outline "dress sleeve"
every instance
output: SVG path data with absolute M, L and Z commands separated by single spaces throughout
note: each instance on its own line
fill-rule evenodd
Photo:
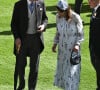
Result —
M 76 44 L 80 45 L 80 41 L 81 43 L 84 39 L 84 37 L 83 26 L 81 17 L 77 14 L 75 12 L 73 20 L 74 18 L 75 22 L 77 27 L 77 37 Z
M 57 26 L 58 20 L 58 15 L 56 15 L 56 33 L 54 39 L 54 44 L 57 44 L 59 41 L 59 35 Z
M 54 38 L 54 44 L 58 44 L 59 40 L 59 33 L 57 31 Z

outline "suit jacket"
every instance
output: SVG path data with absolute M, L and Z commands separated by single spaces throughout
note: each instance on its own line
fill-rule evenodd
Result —
M 29 22 L 28 13 L 28 5 L 27 7 L 28 3 L 27 5 L 27 0 L 23 0 L 16 2 L 14 7 L 11 23 L 11 30 L 13 34 L 14 38 L 14 39 L 19 38 L 22 40 L 24 39 L 28 28 L 28 20 Z M 48 20 L 47 15 L 46 17 L 46 12 L 44 2 L 43 0 L 38 0 L 37 5 L 37 26 L 42 25 L 40 24 L 44 24 L 45 28 L 46 28 Z M 43 38 L 43 33 L 40 34 L 41 44 L 42 42 L 41 53 L 44 47 Z M 14 53 L 16 54 L 15 44 L 14 47 Z
M 89 43 L 89 47 L 93 47 L 92 48 L 95 54 L 96 55 L 100 57 L 100 5 L 96 11 L 96 13 L 95 13 L 93 18 L 91 19 L 90 24 L 90 36 Z

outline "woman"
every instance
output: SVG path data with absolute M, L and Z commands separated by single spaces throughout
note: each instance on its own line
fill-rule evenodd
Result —
M 57 31 L 54 39 L 54 43 L 52 47 L 52 51 L 55 52 L 56 52 L 56 48 L 58 43 L 58 51 L 57 64 L 57 68 L 55 78 L 54 85 L 55 85 L 64 89 L 65 90 L 78 90 L 79 83 L 80 79 L 80 65 L 81 67 L 80 63 L 76 65 L 72 65 L 70 62 L 71 52 L 73 51 L 77 52 L 80 51 L 80 42 L 83 41 L 83 33 L 82 29 L 83 29 L 82 21 L 79 15 L 72 11 L 70 7 L 68 5 L 64 0 L 60 0 L 59 2 L 58 0 L 57 9 L 58 12 L 56 16 Z

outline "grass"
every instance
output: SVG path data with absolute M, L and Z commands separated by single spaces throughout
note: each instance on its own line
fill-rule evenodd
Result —
M 11 17 L 13 9 L 13 7 L 14 3 L 18 0 L 0 0 L 0 90 L 13 90 L 13 75 L 14 71 L 15 57 L 12 53 L 13 51 L 13 37 L 10 31 L 10 25 Z M 55 26 L 55 16 L 56 10 L 55 6 L 58 0 L 45 0 L 46 7 L 47 11 L 47 15 L 49 19 L 48 27 L 46 32 L 44 34 L 45 45 L 45 49 L 43 53 L 41 55 L 41 59 L 39 69 L 39 73 L 37 86 L 36 90 L 62 90 L 55 87 L 53 86 L 53 82 L 56 66 L 56 53 L 52 53 L 51 49 L 53 42 L 53 38 L 55 34 L 56 29 Z M 88 46 L 89 34 L 88 36 L 89 28 L 89 21 L 90 11 L 89 7 L 87 3 L 87 0 L 84 0 L 82 9 L 81 16 L 84 22 L 84 30 L 85 40 L 82 44 L 82 67 L 81 72 L 80 89 L 78 90 L 95 90 L 96 86 L 95 72 L 91 64 L 89 54 Z M 29 69 L 28 65 L 27 64 L 26 71 L 26 77 L 25 75 L 26 81 L 26 86 L 25 90 L 27 90 L 27 80 Z M 72 7 L 73 9 L 74 5 L 74 0 L 69 0 L 69 3 Z

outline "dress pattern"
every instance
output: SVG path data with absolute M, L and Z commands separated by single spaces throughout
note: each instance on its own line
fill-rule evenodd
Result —
M 57 30 L 56 35 L 54 39 L 54 43 L 58 44 L 58 49 L 57 64 L 56 72 L 55 76 L 54 85 L 64 89 L 65 90 L 78 90 L 78 88 L 80 80 L 80 76 L 81 64 L 76 65 L 72 65 L 70 62 L 70 58 L 72 49 L 73 49 L 74 45 L 78 43 L 78 44 L 83 40 L 83 36 L 82 32 L 83 34 L 82 27 L 83 29 L 82 23 L 82 19 L 81 21 L 80 15 L 79 17 L 76 13 L 72 12 L 72 16 L 73 16 L 71 20 L 70 21 L 66 21 L 65 18 L 58 18 L 58 14 L 56 20 L 57 26 Z

